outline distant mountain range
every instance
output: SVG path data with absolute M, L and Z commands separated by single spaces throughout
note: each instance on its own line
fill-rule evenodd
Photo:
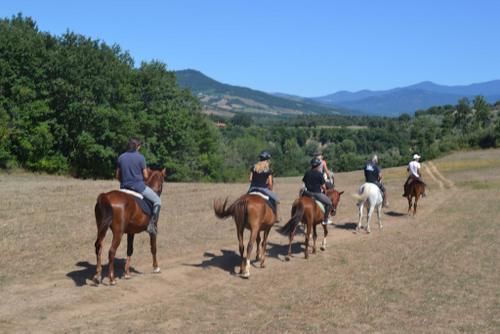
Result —
M 350 114 L 351 112 L 339 107 L 330 106 L 317 101 L 300 98 L 297 100 L 279 96 L 248 88 L 224 84 L 213 79 L 196 70 L 187 69 L 175 72 L 178 83 L 180 87 L 190 89 L 194 95 L 198 97 L 202 104 L 204 112 L 214 114 L 230 116 L 240 112 L 271 115 L 290 115 L 313 114 Z
M 428 81 L 405 87 L 390 89 L 391 90 L 376 91 L 364 90 L 356 92 L 341 91 L 328 95 L 311 99 L 332 106 L 337 106 L 360 111 L 366 114 L 375 115 L 396 116 L 406 112 L 411 114 L 420 109 L 426 109 L 432 106 L 451 104 L 455 105 L 461 98 L 466 97 L 472 100 L 475 96 L 480 95 L 484 96 L 486 100 L 492 103 L 500 100 L 500 80 L 496 80 L 487 82 L 460 86 L 451 86 L 439 85 Z
M 445 104 L 455 104 L 463 97 L 473 98 L 478 95 L 483 95 L 490 104 L 500 100 L 500 80 L 459 86 L 451 86 L 439 85 L 428 81 L 409 86 L 380 91 L 362 90 L 357 92 L 341 91 L 324 96 L 309 98 L 281 93 L 267 93 L 248 88 L 229 85 L 221 83 L 206 76 L 201 72 L 193 70 L 176 71 L 177 81 L 181 87 L 190 89 L 201 101 L 205 112 L 223 115 L 232 115 L 239 112 L 245 112 L 274 115 L 325 114 L 338 114 L 353 115 L 358 114 L 385 116 L 397 116 L 403 113 L 413 114 L 417 110 Z

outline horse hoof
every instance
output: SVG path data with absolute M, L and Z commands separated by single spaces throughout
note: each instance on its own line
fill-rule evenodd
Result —
M 161 273 L 161 271 L 160 267 L 155 268 L 153 269 L 153 273 Z
M 110 286 L 115 286 L 116 285 L 116 281 L 114 280 L 110 280 Z
M 100 281 L 98 277 L 93 277 L 92 281 L 93 281 L 94 284 L 99 285 L 100 283 Z
M 248 279 L 250 277 L 250 273 L 249 272 L 245 272 L 240 275 L 242 278 Z
M 288 256 L 286 256 L 285 259 L 285 261 L 290 261 L 290 257 Z
M 320 248 L 323 252 L 324 250 L 325 252 L 326 248 L 325 246 L 321 246 Z
M 131 279 L 131 275 L 129 274 L 125 274 L 124 277 L 124 279 L 128 279 L 126 280 Z

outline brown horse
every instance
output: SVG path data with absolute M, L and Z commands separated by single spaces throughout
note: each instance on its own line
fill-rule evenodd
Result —
M 277 219 L 275 214 L 263 198 L 258 195 L 246 194 L 238 199 L 227 208 L 228 198 L 223 202 L 220 200 L 216 200 L 213 205 L 215 214 L 218 218 L 223 219 L 232 216 L 235 222 L 239 244 L 239 251 L 241 259 L 240 272 L 240 276 L 244 278 L 249 278 L 250 274 L 249 267 L 254 243 L 257 242 L 256 262 L 260 260 L 261 269 L 265 267 L 265 256 L 268 236 L 271 228 Z M 247 255 L 245 259 L 244 255 L 244 243 L 243 236 L 245 228 L 250 230 L 250 237 L 247 247 Z M 261 232 L 263 232 L 263 236 L 261 239 Z
M 146 230 L 150 219 L 136 202 L 133 196 L 121 191 L 116 190 L 105 193 L 101 193 L 98 197 L 95 207 L 95 213 L 97 228 L 97 239 L 95 243 L 95 249 L 97 260 L 96 273 L 93 279 L 96 284 L 99 284 L 102 269 L 101 254 L 103 246 L 103 241 L 109 227 L 113 233 L 113 237 L 109 253 L 109 280 L 111 285 L 116 284 L 114 273 L 114 260 L 117 248 L 119 247 L 123 234 L 127 233 L 127 257 L 125 267 L 125 278 L 130 278 L 130 261 L 133 251 L 133 246 L 134 234 L 139 233 Z M 148 169 L 148 179 L 144 181 L 149 187 L 159 195 L 161 194 L 166 173 L 165 169 L 161 170 L 154 170 Z M 153 272 L 159 273 L 160 269 L 157 262 L 156 253 L 156 235 L 150 235 L 151 252 L 153 257 Z
M 415 217 L 417 209 L 417 204 L 420 197 L 422 195 L 425 193 L 425 188 L 426 186 L 424 182 L 420 180 L 416 179 L 415 179 L 407 186 L 406 195 L 408 202 L 409 207 L 408 210 L 408 215 L 410 215 L 412 206 L 413 206 L 413 214 Z
M 308 249 L 311 232 L 313 232 L 313 242 L 312 253 L 316 253 L 316 247 L 317 233 L 316 226 L 324 221 L 324 214 L 315 200 L 316 199 L 306 196 L 302 196 L 294 201 L 291 212 L 291 218 L 284 227 L 280 228 L 281 233 L 289 235 L 289 248 L 286 260 L 290 260 L 291 254 L 291 245 L 298 225 L 301 221 L 306 226 L 305 237 L 305 259 L 309 258 Z M 341 196 L 345 191 L 339 192 L 333 189 L 328 189 L 326 195 L 332 200 L 332 206 L 330 214 L 334 216 L 336 212 Z M 322 250 L 326 250 L 326 238 L 328 234 L 327 226 L 323 224 L 324 236 L 321 248 Z

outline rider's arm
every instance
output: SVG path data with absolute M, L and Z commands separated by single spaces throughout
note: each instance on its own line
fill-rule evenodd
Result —
M 115 173 L 115 177 L 117 180 L 121 180 L 121 178 L 120 169 L 118 168 L 117 167 Z
M 325 184 L 322 184 L 321 187 L 322 192 L 325 193 L 327 192 L 327 189 Z
M 149 175 L 148 173 L 148 169 L 146 168 L 144 169 L 143 170 L 143 174 L 144 180 L 147 180 Z
M 273 179 L 272 174 L 270 174 L 267 179 L 267 183 L 268 189 L 272 191 L 273 187 Z
M 250 172 L 249 178 L 249 182 L 252 182 L 253 174 L 253 172 Z
M 327 166 L 327 164 L 325 160 L 322 161 L 323 166 L 323 170 L 327 175 L 330 179 L 332 177 L 331 173 Z

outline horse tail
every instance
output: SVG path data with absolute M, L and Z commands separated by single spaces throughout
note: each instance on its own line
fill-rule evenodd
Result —
M 368 197 L 368 193 L 365 190 L 365 186 L 362 186 L 359 191 L 360 192 L 352 194 L 352 197 L 358 201 L 358 203 L 361 202 L 365 201 Z
M 111 225 L 113 213 L 112 207 L 110 201 L 105 193 L 101 193 L 98 197 L 95 207 L 95 215 L 98 233 L 105 231 Z
M 284 235 L 288 235 L 293 231 L 294 231 L 296 227 L 302 220 L 304 213 L 305 210 L 302 201 L 298 201 L 298 203 L 292 207 L 292 210 L 293 214 L 289 221 L 288 221 L 286 225 L 279 229 L 279 232 Z
M 228 207 L 227 208 L 228 199 L 226 198 L 223 203 L 221 200 L 216 200 L 213 205 L 215 214 L 218 218 L 223 219 L 227 218 L 231 216 L 235 218 L 236 223 L 244 223 L 246 217 L 247 207 L 248 200 L 241 198 L 237 200 Z

